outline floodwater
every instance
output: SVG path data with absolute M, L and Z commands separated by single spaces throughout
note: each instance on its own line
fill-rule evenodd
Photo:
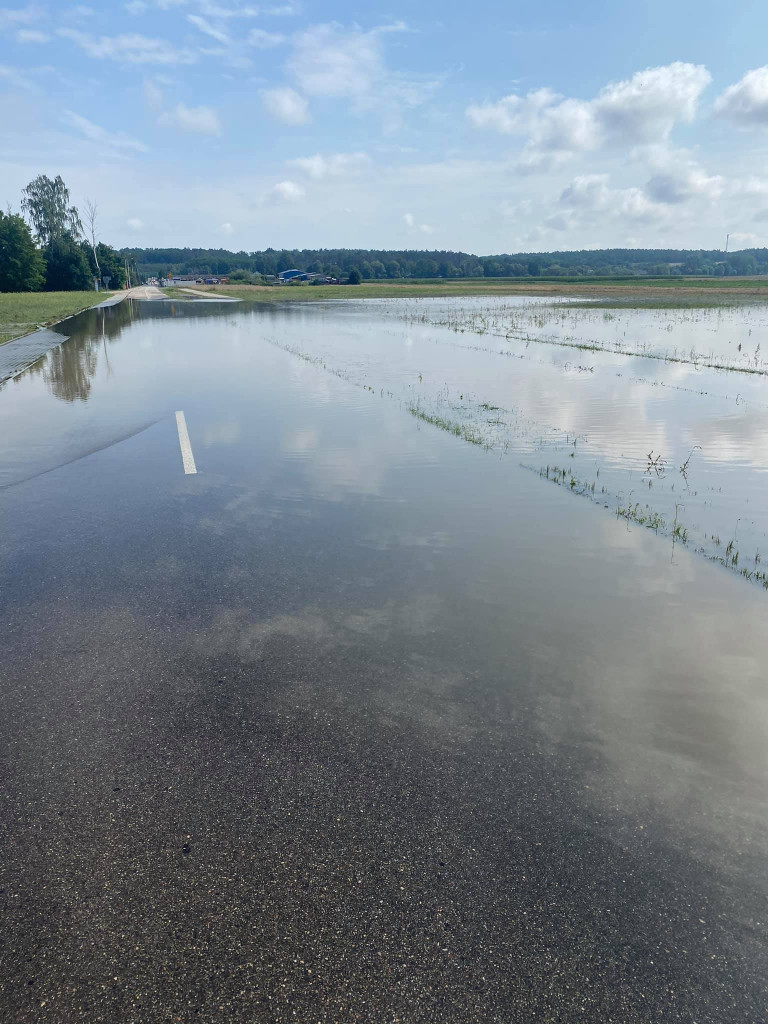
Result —
M 761 303 L 711 309 L 606 309 L 547 300 L 485 298 L 382 301 L 378 321 L 370 316 L 370 305 L 332 306 L 331 323 L 297 330 L 288 347 L 326 365 L 343 368 L 349 379 L 385 390 L 419 416 L 437 420 L 479 445 L 505 455 L 634 524 L 647 527 L 768 589 L 762 558 L 768 551 L 768 365 L 760 353 L 768 353 L 768 307 Z
M 0 751 L 2 757 L 0 1010 L 13 1021 L 473 1021 L 759 1022 L 768 1006 L 768 639 L 765 592 L 696 553 L 693 534 L 732 509 L 756 538 L 762 529 L 764 378 L 639 357 L 482 336 L 465 325 L 473 300 L 253 306 L 194 302 L 136 302 L 82 314 L 67 325 L 72 339 L 0 390 L 0 544 L 4 638 Z M 614 499 L 622 487 L 644 487 L 643 502 L 685 491 L 687 543 L 615 514 Z M 537 472 L 567 459 L 583 477 L 591 461 L 602 472 L 591 502 Z M 183 475 L 174 411 L 184 410 L 198 473 Z M 644 468 L 645 447 L 664 456 L 661 472 Z M 689 444 L 698 446 L 685 475 L 678 470 Z M 591 309 L 579 324 L 606 323 Z

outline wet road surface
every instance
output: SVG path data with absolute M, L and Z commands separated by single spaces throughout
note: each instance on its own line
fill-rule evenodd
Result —
M 296 1021 L 475 1022 L 759 1022 L 767 1019 L 766 597 L 726 572 L 609 517 L 514 465 L 419 422 L 394 403 L 263 341 L 266 334 L 291 336 L 295 314 L 275 309 L 244 313 L 210 303 L 128 303 L 71 320 L 69 342 L 0 392 L 2 616 L 0 1018 L 16 1022 Z M 184 474 L 175 412 L 184 414 L 198 473 Z

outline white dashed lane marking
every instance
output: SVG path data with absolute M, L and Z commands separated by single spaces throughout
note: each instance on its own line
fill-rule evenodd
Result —
M 184 412 L 182 411 L 176 411 L 176 420 L 183 465 L 185 474 L 196 474 L 197 471 L 188 433 Z

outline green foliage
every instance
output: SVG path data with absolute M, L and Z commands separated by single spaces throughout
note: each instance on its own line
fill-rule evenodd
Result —
M 114 248 L 104 243 L 98 243 L 96 247 L 96 254 L 100 271 L 100 279 L 108 275 L 110 279 L 108 287 L 103 285 L 103 280 L 99 280 L 102 285 L 112 290 L 124 289 L 126 282 L 126 273 L 123 259 Z M 97 271 L 92 249 L 88 243 L 81 243 L 81 248 L 88 261 L 92 276 L 97 276 Z
M 348 283 L 354 285 L 359 285 L 362 279 L 361 272 L 356 268 L 352 268 L 349 272 L 348 279 Z
M 44 251 L 46 270 L 45 288 L 50 291 L 85 291 L 93 288 L 93 276 L 86 253 L 71 234 L 65 233 L 49 242 Z
M 70 204 L 70 197 L 68 189 L 60 176 L 52 180 L 45 175 L 39 175 L 22 192 L 22 208 L 30 218 L 41 244 L 46 245 L 66 234 L 79 238 L 82 232 L 82 224 L 76 207 Z
M 253 284 L 258 285 L 262 284 L 262 280 L 261 276 L 244 269 L 238 269 L 228 275 L 228 281 L 235 284 Z
M 42 285 L 45 274 L 45 266 L 42 254 L 35 244 L 29 227 L 20 215 L 4 214 L 0 210 L 0 292 L 37 291 Z
M 684 276 L 708 276 L 729 277 L 745 274 L 768 274 L 768 249 L 749 250 L 728 254 L 715 250 L 614 249 L 485 255 L 480 256 L 454 251 L 374 250 L 352 249 L 274 250 L 230 252 L 222 249 L 161 248 L 132 250 L 143 274 L 155 276 L 168 269 L 175 273 L 227 276 L 240 269 L 268 278 L 290 268 L 342 279 L 355 267 L 365 280 L 492 278 L 568 278 L 607 279 L 619 277 L 642 280 L 653 276 L 680 280 Z

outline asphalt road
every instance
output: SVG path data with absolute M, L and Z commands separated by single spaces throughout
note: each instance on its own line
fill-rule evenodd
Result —
M 63 350 L 0 392 L 0 541 L 4 643 L 1 692 L 0 1017 L 4 1022 L 499 1022 L 663 1022 L 756 1024 L 767 1019 L 766 604 L 761 592 L 679 550 L 674 557 L 647 531 L 633 530 L 523 471 L 418 423 L 399 408 L 263 341 L 292 327 L 287 313 L 126 303 L 79 317 Z M 175 412 L 184 411 L 197 473 L 184 473 Z

